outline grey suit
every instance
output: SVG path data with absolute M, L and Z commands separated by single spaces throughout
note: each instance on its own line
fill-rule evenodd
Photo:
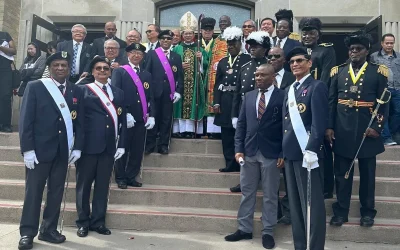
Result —
M 248 233 L 252 233 L 253 229 L 253 222 L 257 188 L 261 178 L 263 193 L 263 203 L 262 218 L 263 228 L 262 235 L 266 234 L 273 235 L 273 229 L 277 222 L 278 193 L 280 178 L 280 170 L 277 166 L 277 159 L 282 157 L 282 120 L 280 116 L 282 115 L 282 106 L 284 95 L 284 91 L 277 88 L 273 88 L 272 92 L 264 114 L 259 121 L 257 117 L 256 102 L 259 90 L 254 90 L 247 93 L 243 102 L 238 120 L 235 138 L 235 153 L 244 153 L 245 157 L 245 165 L 241 168 L 240 179 L 242 194 L 241 202 L 238 213 L 239 230 Z

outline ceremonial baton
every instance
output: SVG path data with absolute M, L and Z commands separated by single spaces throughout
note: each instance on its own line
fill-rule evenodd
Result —
M 200 87 L 200 83 L 202 80 L 200 69 L 201 69 L 201 59 L 197 59 L 197 66 L 196 85 L 196 100 L 195 119 L 195 125 L 194 138 L 196 138 L 197 134 L 198 126 L 198 122 L 199 118 L 198 115 L 199 111 L 199 107 Z M 197 48 L 197 52 L 201 52 L 200 47 L 201 49 L 201 29 L 200 31 L 201 25 L 201 20 L 202 20 L 204 16 L 202 13 L 199 17 L 198 22 L 198 33 Z
M 68 187 L 69 181 L 69 176 L 71 165 L 72 164 L 68 164 L 67 170 L 66 181 L 64 190 L 63 201 L 63 208 L 61 212 L 60 232 L 60 234 L 62 234 L 64 222 L 64 215 L 66 204 L 66 199 Z M 73 138 L 72 144 L 69 153 L 68 161 L 72 153 L 74 145 L 74 139 Z
M 310 250 L 310 236 L 311 232 L 310 228 L 311 222 L 311 164 L 308 164 L 307 171 L 308 171 L 307 186 L 307 250 Z
M 366 131 L 368 130 L 372 124 L 375 118 L 377 117 L 379 108 L 380 108 L 380 105 L 385 104 L 391 99 L 391 92 L 386 89 L 388 88 L 385 88 L 380 98 L 381 99 L 377 99 L 377 104 L 375 109 L 372 113 L 372 115 L 368 125 Z M 363 136 L 362 140 L 360 144 L 353 160 L 349 169 L 346 173 L 345 175 L 345 179 L 348 179 L 351 171 L 355 163 L 355 161 L 357 158 L 360 150 L 365 140 L 366 136 L 366 132 L 363 135 Z M 387 92 L 388 93 L 388 97 L 386 101 L 385 102 L 384 98 Z
M 110 191 L 112 180 L 114 176 L 115 166 L 116 161 L 114 158 L 113 168 L 112 166 L 112 171 L 109 183 L 108 192 L 107 203 L 107 207 L 108 207 L 110 195 L 111 192 Z M 118 145 L 120 137 L 120 135 L 119 135 L 121 130 L 122 124 L 120 124 L 119 129 L 117 136 L 116 143 L 116 149 L 118 149 Z

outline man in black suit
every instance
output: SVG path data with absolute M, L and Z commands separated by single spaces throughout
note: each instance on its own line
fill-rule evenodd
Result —
M 268 64 L 264 64 L 258 67 L 255 74 L 257 89 L 246 93 L 241 109 L 237 125 L 235 137 L 235 157 L 238 163 L 242 164 L 240 175 L 240 180 L 242 193 L 242 197 L 238 213 L 238 218 L 239 228 L 235 233 L 224 237 L 228 241 L 238 241 L 244 239 L 251 239 L 253 230 L 254 214 L 257 190 L 261 178 L 263 192 L 262 220 L 263 226 L 262 235 L 262 242 L 265 249 L 272 249 L 276 245 L 273 236 L 274 228 L 277 222 L 278 194 L 280 179 L 280 168 L 282 168 L 284 163 L 282 156 L 282 105 L 284 97 L 284 91 L 274 86 L 275 78 L 275 72 L 273 66 Z
M 277 23 L 276 34 L 275 42 L 274 46 L 279 47 L 284 50 L 285 56 L 295 47 L 301 46 L 301 44 L 299 41 L 289 38 L 290 32 L 292 26 L 292 22 L 290 20 L 286 19 L 282 19 Z M 285 64 L 285 69 L 286 71 L 290 71 L 290 67 L 288 63 Z
M 292 71 L 296 78 L 296 82 L 286 89 L 285 99 L 283 105 L 283 127 L 284 131 L 283 138 L 283 154 L 285 161 L 285 168 L 292 226 L 292 230 L 295 249 L 307 249 L 307 240 L 306 224 L 307 218 L 307 189 L 308 171 L 311 171 L 311 228 L 310 249 L 324 249 L 326 228 L 326 220 L 325 207 L 323 193 L 323 168 L 318 166 L 318 161 L 323 155 L 323 142 L 328 120 L 328 89 L 326 84 L 318 80 L 313 79 L 310 73 L 312 62 L 309 55 L 304 47 L 296 47 L 287 55 L 286 60 L 290 63 Z
M 155 124 L 155 107 L 152 89 L 152 75 L 144 69 L 139 68 L 144 57 L 146 48 L 139 43 L 133 43 L 125 49 L 129 58 L 129 64 L 116 69 L 113 71 L 111 83 L 125 92 L 124 105 L 127 109 L 127 133 L 126 152 L 122 158 L 116 162 L 116 174 L 115 178 L 119 188 L 126 189 L 127 185 L 135 187 L 141 187 L 142 183 L 136 181 L 136 178 L 140 171 L 141 165 L 143 158 L 144 145 L 146 136 L 146 130 L 152 129 Z
M 76 170 L 76 205 L 78 217 L 76 224 L 78 228 L 77 235 L 85 238 L 88 234 L 88 230 L 94 231 L 104 235 L 110 235 L 111 231 L 105 227 L 105 219 L 107 207 L 107 196 L 109 192 L 109 184 L 115 161 L 122 157 L 125 152 L 125 139 L 127 127 L 126 120 L 126 116 L 123 91 L 118 88 L 113 86 L 108 83 L 110 75 L 110 63 L 103 57 L 97 56 L 91 61 L 90 66 L 91 72 L 94 78 L 94 82 L 81 86 L 83 93 L 83 102 L 85 110 L 84 124 L 85 140 L 82 156 L 77 163 Z M 95 183 L 93 192 L 92 209 L 90 213 L 90 201 L 91 187 L 94 180 Z
M 87 76 L 89 69 L 89 65 L 92 58 L 92 47 L 88 44 L 84 42 L 87 32 L 85 27 L 81 24 L 76 24 L 71 28 L 72 36 L 72 40 L 58 43 L 57 47 L 57 51 L 65 51 L 70 55 L 70 63 L 69 61 L 70 69 L 70 74 L 69 79 L 72 83 L 76 83 L 79 79 Z
M 83 149 L 83 127 L 84 111 L 82 91 L 72 83 L 66 80 L 69 72 L 69 55 L 65 52 L 58 52 L 48 57 L 46 62 L 52 78 L 45 78 L 28 83 L 25 92 L 21 108 L 19 128 L 21 150 L 23 154 L 26 167 L 25 197 L 20 226 L 20 234 L 19 249 L 31 249 L 33 245 L 33 239 L 38 233 L 39 220 L 43 191 L 47 180 L 47 199 L 43 214 L 43 218 L 40 228 L 39 240 L 55 243 L 62 243 L 67 239 L 57 231 L 57 226 L 63 194 L 68 165 L 74 163 L 80 156 Z
M 113 22 L 108 22 L 105 24 L 104 31 L 106 36 L 104 37 L 94 39 L 92 45 L 92 52 L 93 56 L 97 55 L 101 56 L 105 56 L 104 47 L 104 45 L 105 41 L 112 40 L 116 41 L 119 45 L 120 48 L 123 49 L 127 46 L 126 42 L 117 37 L 116 38 L 117 27 L 116 29 L 116 24 Z
M 149 24 L 146 33 L 148 41 L 147 43 L 143 43 L 143 44 L 146 48 L 146 53 L 150 51 L 150 50 L 154 50 L 160 47 L 161 45 L 159 39 L 159 35 L 160 37 L 161 30 L 159 26 L 154 24 Z
M 154 152 L 156 145 L 156 139 L 158 132 L 160 137 L 158 143 L 158 152 L 162 154 L 168 154 L 169 150 L 169 144 L 171 133 L 172 116 L 173 108 L 173 103 L 176 103 L 180 99 L 183 92 L 183 71 L 181 57 L 170 49 L 172 42 L 173 32 L 169 30 L 164 30 L 159 34 L 159 38 L 161 47 L 148 52 L 144 66 L 145 69 L 152 74 L 152 86 L 155 102 L 156 121 L 156 126 L 147 132 L 146 148 L 145 153 L 148 154 Z
M 109 61 L 111 65 L 111 72 L 115 69 L 123 65 L 127 65 L 129 63 L 127 59 L 120 52 L 120 45 L 116 42 L 118 41 L 113 40 L 109 39 L 111 40 L 107 40 L 104 44 L 104 49 L 103 49 L 105 56 Z
M 285 59 L 284 52 L 281 48 L 277 47 L 273 47 L 268 53 L 268 63 L 274 67 L 275 71 L 275 83 L 277 87 L 283 90 L 292 84 L 296 79 L 294 75 L 290 72 L 285 70 L 284 65 L 286 61 Z M 287 184 L 285 171 L 286 170 L 282 169 L 284 179 L 284 183 L 286 192 L 285 196 L 278 202 L 278 223 L 287 225 L 291 224 L 289 201 L 287 190 Z

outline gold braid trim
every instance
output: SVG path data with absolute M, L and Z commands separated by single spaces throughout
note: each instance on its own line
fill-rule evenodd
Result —
M 389 68 L 387 66 L 383 65 L 380 64 L 377 71 L 379 73 L 386 77 L 390 76 L 389 75 Z
M 300 34 L 293 32 L 288 36 L 288 38 L 299 41 L 300 42 L 301 41 L 301 37 Z
M 330 73 L 330 77 L 331 77 L 335 76 L 338 72 L 339 68 L 340 67 L 336 66 L 332 68 Z

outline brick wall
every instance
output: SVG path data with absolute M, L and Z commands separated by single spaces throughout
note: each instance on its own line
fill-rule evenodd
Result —
M 0 30 L 9 32 L 17 46 L 18 44 L 19 24 L 20 18 L 21 4 L 21 0 L 0 0 Z

